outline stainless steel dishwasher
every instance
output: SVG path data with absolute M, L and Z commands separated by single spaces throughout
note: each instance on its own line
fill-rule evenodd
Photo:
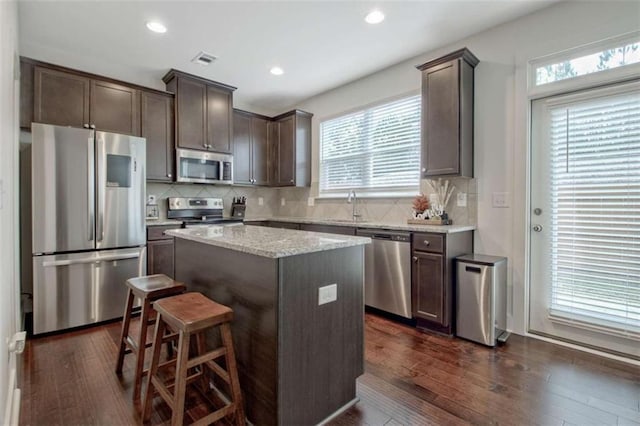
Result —
M 411 271 L 410 248 L 410 234 L 403 232 L 369 229 L 359 229 L 356 235 L 368 237 L 373 240 L 372 244 L 366 245 L 365 252 L 365 305 L 398 315 L 407 318 L 412 318 L 411 295 Z

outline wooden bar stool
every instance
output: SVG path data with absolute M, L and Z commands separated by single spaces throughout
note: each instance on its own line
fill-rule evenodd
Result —
M 127 279 L 126 284 L 129 290 L 124 312 L 122 326 L 116 370 L 116 374 L 121 374 L 125 355 L 131 353 L 136 354 L 136 361 L 133 399 L 136 401 L 140 399 L 142 378 L 147 372 L 144 368 L 145 349 L 151 346 L 151 342 L 147 342 L 147 328 L 156 319 L 150 317 L 153 312 L 152 302 L 165 297 L 177 295 L 186 292 L 185 285 L 162 274 Z M 136 342 L 129 332 L 134 300 L 137 297 L 141 299 L 140 332 Z
M 200 389 L 203 394 L 211 390 L 205 366 L 229 385 L 231 395 L 224 400 L 225 406 L 196 421 L 195 425 L 210 424 L 232 414 L 236 425 L 245 425 L 244 411 L 237 371 L 230 326 L 233 315 L 232 310 L 209 299 L 200 293 L 191 292 L 159 300 L 154 303 L 154 308 L 158 313 L 153 342 L 153 355 L 149 372 L 147 391 L 144 402 L 143 421 L 149 421 L 154 392 L 158 393 L 172 410 L 171 425 L 183 425 L 186 388 L 188 384 L 200 379 Z M 167 326 L 178 333 L 179 339 L 176 360 L 159 365 L 161 345 L 168 339 L 164 334 Z M 205 331 L 214 327 L 220 328 L 222 346 L 213 350 L 205 351 Z M 165 385 L 158 374 L 160 370 L 175 364 L 175 379 Z M 193 357 L 189 358 L 189 350 L 192 336 L 196 337 L 197 354 Z M 226 370 L 214 360 L 225 356 Z M 200 367 L 190 376 L 189 371 L 195 368 Z

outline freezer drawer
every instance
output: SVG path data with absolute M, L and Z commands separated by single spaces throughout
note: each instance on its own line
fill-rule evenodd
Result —
M 456 319 L 456 334 L 460 337 L 490 346 L 495 346 L 501 333 L 506 330 L 506 272 L 507 258 L 479 255 L 466 255 L 457 258 Z
M 80 326 L 116 318 L 122 315 L 126 297 L 126 279 L 146 274 L 146 259 L 144 246 L 136 248 L 99 251 L 80 253 L 33 257 L 34 277 L 33 301 L 34 305 L 34 334 L 38 334 Z

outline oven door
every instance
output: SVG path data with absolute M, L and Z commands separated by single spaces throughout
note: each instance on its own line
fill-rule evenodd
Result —
M 200 183 L 217 183 L 230 184 L 233 182 L 229 179 L 225 179 L 226 175 L 230 175 L 224 173 L 224 166 L 225 162 L 231 162 L 232 156 L 220 154 L 190 150 L 176 149 L 177 159 L 177 182 Z

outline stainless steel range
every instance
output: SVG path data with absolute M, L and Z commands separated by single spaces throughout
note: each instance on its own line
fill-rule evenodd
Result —
M 242 224 L 242 218 L 232 218 L 223 216 L 224 207 L 222 198 L 191 197 L 193 198 L 171 197 L 168 200 L 167 218 L 172 219 L 182 220 L 185 227 L 200 225 L 221 224 Z

